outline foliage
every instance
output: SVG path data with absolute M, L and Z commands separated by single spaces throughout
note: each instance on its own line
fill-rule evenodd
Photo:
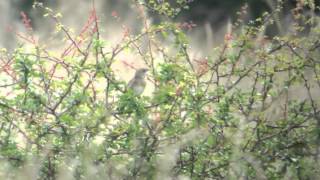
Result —
M 30 177 L 36 179 L 155 179 L 178 178 L 203 179 L 315 179 L 319 178 L 320 124 L 319 102 L 320 82 L 320 40 L 319 16 L 307 17 L 302 14 L 296 14 L 292 32 L 284 36 L 278 36 L 271 39 L 262 35 L 266 27 L 273 22 L 271 14 L 266 14 L 251 25 L 234 26 L 234 33 L 226 35 L 225 41 L 221 46 L 214 48 L 212 53 L 202 59 L 192 59 L 190 55 L 191 50 L 184 29 L 191 26 L 164 22 L 158 25 L 145 25 L 140 34 L 125 33 L 121 42 L 110 47 L 105 39 L 101 38 L 98 18 L 94 8 L 84 30 L 78 36 L 61 23 L 61 15 L 38 3 L 34 5 L 45 12 L 45 16 L 52 19 L 56 25 L 58 33 L 63 34 L 67 40 L 65 49 L 61 52 L 57 50 L 49 50 L 45 45 L 36 41 L 30 28 L 26 35 L 20 35 L 25 42 L 11 54 L 3 50 L 1 53 L 0 92 L 0 135 L 1 179 Z M 155 87 L 152 96 L 136 96 L 130 91 L 112 68 L 119 56 L 127 50 L 141 57 L 150 70 L 149 83 Z M 299 36 L 304 27 L 299 25 L 303 18 L 311 28 L 307 36 Z M 153 8 L 160 9 L 165 5 L 150 1 Z M 160 11 L 170 16 L 173 14 L 167 11 Z M 280 5 L 275 13 L 282 9 Z

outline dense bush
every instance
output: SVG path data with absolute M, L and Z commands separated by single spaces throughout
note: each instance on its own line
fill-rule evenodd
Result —
M 319 179 L 320 123 L 319 104 L 320 82 L 320 36 L 319 17 L 313 16 L 308 19 L 295 8 L 295 19 L 297 23 L 292 25 L 292 32 L 284 36 L 270 39 L 263 35 L 266 27 L 273 22 L 272 15 L 267 13 L 247 26 L 239 21 L 233 28 L 233 32 L 226 34 L 224 44 L 214 48 L 208 56 L 201 59 L 191 59 L 188 39 L 183 30 L 194 27 L 191 23 L 178 24 L 165 22 L 158 25 L 145 24 L 140 34 L 131 34 L 126 30 L 120 43 L 109 45 L 108 40 L 102 39 L 98 16 L 93 8 L 87 23 L 78 35 L 60 22 L 61 15 L 39 4 L 35 4 L 56 24 L 57 33 L 64 34 L 66 46 L 52 50 L 44 44 L 38 43 L 34 36 L 27 16 L 23 14 L 24 23 L 27 29 L 27 34 L 16 33 L 24 42 L 12 53 L 7 53 L 5 49 L 1 50 L 0 95 L 0 175 L 1 179 L 168 179 Z M 112 68 L 114 63 L 119 60 L 119 55 L 129 53 L 141 58 L 149 69 L 148 83 L 155 88 L 150 96 L 137 96 L 126 88 L 126 84 Z M 177 4 L 175 8 L 157 1 L 144 6 L 158 12 L 172 15 L 186 3 Z M 299 25 L 301 21 L 307 22 L 312 28 L 307 36 L 298 36 L 304 28 Z M 141 21 L 147 21 L 145 14 L 141 11 Z M 142 9 L 142 5 L 136 4 L 137 9 Z M 281 5 L 273 13 L 281 11 Z M 312 4 L 303 4 L 314 8 Z

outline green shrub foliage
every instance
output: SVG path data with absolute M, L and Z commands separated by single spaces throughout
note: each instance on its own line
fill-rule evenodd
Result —
M 200 59 L 195 59 L 190 55 L 192 51 L 185 30 L 194 25 L 163 22 L 157 25 L 145 25 L 138 34 L 125 34 L 121 42 L 112 45 L 107 39 L 103 39 L 98 17 L 93 9 L 85 29 L 79 36 L 61 23 L 61 15 L 40 4 L 36 4 L 56 26 L 57 33 L 64 36 L 66 45 L 53 50 L 36 41 L 29 27 L 27 34 L 21 35 L 23 42 L 11 54 L 2 49 L 0 59 L 0 179 L 21 179 L 28 177 L 35 179 L 165 179 L 173 178 L 212 179 L 318 179 L 320 163 L 320 40 L 319 17 L 295 13 L 291 31 L 284 35 L 271 38 L 263 36 L 266 27 L 274 22 L 272 14 L 281 11 L 281 5 L 270 14 L 267 13 L 247 26 L 238 22 L 233 27 L 233 32 L 226 34 L 224 43 L 216 47 L 212 47 L 212 52 Z M 112 68 L 119 56 L 129 52 L 142 59 L 149 70 L 147 81 L 152 88 L 150 95 L 137 96 L 127 88 L 121 74 L 117 74 Z M 173 5 L 166 1 L 149 1 L 134 5 L 141 6 L 171 17 L 187 6 L 188 1 L 178 1 Z M 305 30 L 300 21 L 305 21 L 310 29 L 307 35 L 301 36 L 299 32 Z M 303 5 L 316 9 L 310 2 Z

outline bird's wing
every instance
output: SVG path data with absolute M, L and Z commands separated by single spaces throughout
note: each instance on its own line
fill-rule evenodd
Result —
M 128 88 L 132 88 L 133 85 L 135 81 L 135 78 L 132 78 L 128 83 Z

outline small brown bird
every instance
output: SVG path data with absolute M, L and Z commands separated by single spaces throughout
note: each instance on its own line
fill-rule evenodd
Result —
M 136 70 L 134 77 L 130 80 L 128 84 L 128 88 L 132 89 L 134 93 L 134 94 L 138 95 L 138 96 L 142 94 L 145 88 L 146 84 L 145 78 L 146 74 L 146 72 L 149 70 L 145 68 L 139 68 L 141 69 Z

